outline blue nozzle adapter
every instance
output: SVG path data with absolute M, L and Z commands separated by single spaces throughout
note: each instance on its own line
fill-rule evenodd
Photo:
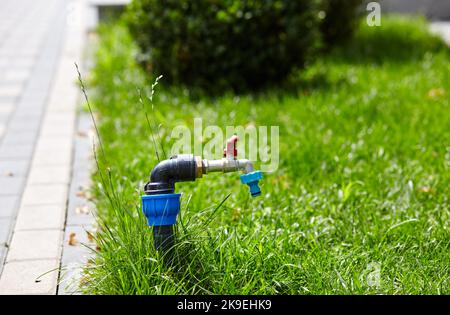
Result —
M 141 198 L 143 212 L 147 219 L 149 226 L 153 226 L 154 245 L 157 250 L 161 250 L 166 253 L 170 253 L 170 250 L 174 244 L 174 235 L 173 226 L 175 225 L 177 216 L 180 210 L 180 198 L 181 194 L 172 193 L 173 194 L 144 195 Z
M 176 222 L 176 218 L 180 210 L 180 198 L 181 194 L 174 193 L 172 194 L 146 195 L 142 195 L 142 208 L 145 215 L 147 219 L 149 226 L 161 226 L 174 225 Z
M 259 180 L 261 180 L 263 176 L 261 171 L 254 171 L 249 173 L 241 175 L 240 177 L 241 181 L 243 184 L 247 184 L 249 186 L 252 197 L 255 197 L 261 195 L 261 191 L 259 185 L 258 186 Z

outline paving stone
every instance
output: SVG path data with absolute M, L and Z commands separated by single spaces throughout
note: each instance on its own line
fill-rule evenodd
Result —
M 7 130 L 7 126 L 9 119 L 8 115 L 6 115 L 0 114 L 0 137 L 1 137 L 5 134 Z
M 58 294 L 79 294 L 79 282 L 82 277 L 83 268 L 88 260 L 93 256 L 93 250 L 95 250 L 95 243 L 88 238 L 87 232 L 94 233 L 92 225 L 88 224 L 85 226 L 69 226 L 66 228 L 62 252 L 62 258 L 61 263 L 62 271 L 59 285 Z M 69 241 L 71 233 L 75 233 L 76 244 L 72 245 L 69 245 Z
M 64 166 L 35 166 L 31 171 L 28 180 L 30 184 L 58 184 L 60 183 L 65 184 L 69 184 L 70 172 L 70 165 Z
M 0 243 L 2 246 L 8 242 L 9 238 L 9 234 L 12 222 L 12 218 L 0 218 Z
M 22 111 L 14 113 L 14 119 L 24 121 L 32 121 L 30 120 L 40 121 L 42 116 L 42 110 L 22 110 Z
M 17 96 L 4 96 L 0 95 L 0 104 L 3 103 L 15 103 L 15 102 L 17 98 Z
M 66 165 L 70 164 L 72 156 L 72 152 L 67 150 L 58 150 L 54 151 L 37 151 L 34 156 L 33 159 L 33 165 L 39 166 L 46 165 Z
M 61 126 L 65 126 L 67 127 L 69 125 L 74 124 L 76 117 L 75 113 L 73 112 L 51 112 L 46 115 L 44 119 L 44 124 L 61 124 Z
M 62 230 L 35 230 L 33 231 L 15 231 L 12 238 L 7 258 L 7 262 L 38 259 L 58 259 L 60 254 L 60 249 L 62 238 Z
M 0 244 L 0 265 L 3 266 L 6 260 L 7 251 L 7 247 L 6 249 L 5 245 Z
M 30 71 L 25 69 L 22 69 L 18 70 L 9 70 L 5 72 L 3 79 L 8 82 L 23 82 L 28 79 L 30 75 Z
M 30 161 L 26 160 L 15 159 L 13 160 L 0 160 L 0 177 L 22 176 L 22 177 L 26 175 L 28 170 L 29 162 Z
M 31 159 L 34 149 L 34 145 L 30 144 L 14 144 L 16 145 L 12 145 L 4 146 L 0 147 L 0 159 L 20 158 Z
M 65 238 L 63 247 L 61 264 L 64 269 L 61 276 L 58 294 L 81 294 L 79 290 L 79 282 L 82 277 L 82 267 L 93 254 L 91 250 L 82 245 L 83 243 L 93 248 L 94 244 L 89 241 L 85 230 L 91 231 L 94 220 L 92 213 L 95 208 L 93 204 L 86 199 L 86 196 L 80 193 L 91 184 L 90 173 L 93 163 L 91 158 L 92 152 L 92 140 L 90 136 L 75 136 L 74 152 L 73 173 L 70 186 L 69 203 L 66 224 Z M 87 135 L 92 127 L 92 122 L 88 114 L 83 113 L 79 116 L 77 130 L 81 131 Z M 68 243 L 70 233 L 75 233 L 78 241 L 78 246 L 70 246 Z M 88 213 L 84 213 L 87 208 Z
M 79 197 L 71 193 L 71 199 L 69 200 L 69 204 L 67 214 L 67 220 L 66 225 L 85 225 L 90 224 L 94 221 L 94 215 L 95 207 L 93 203 L 86 200 L 85 198 Z
M 12 132 L 6 133 L 3 139 L 2 144 L 4 146 L 18 145 L 25 144 L 34 144 L 37 135 L 35 132 L 31 131 L 15 131 L 17 132 Z
M 19 206 L 19 195 L 14 196 L 8 195 L 0 195 L 0 218 L 7 217 L 12 217 L 16 215 L 17 210 Z
M 26 178 L 17 176 L 18 177 L 0 177 L 0 196 L 3 195 L 16 195 L 20 194 L 23 190 L 23 187 L 25 183 L 25 179 Z
M 72 178 L 76 178 L 75 183 L 76 183 L 78 187 L 89 187 L 91 182 L 91 170 L 92 166 L 94 163 L 94 159 L 89 156 L 84 156 L 82 157 L 76 157 L 79 158 L 83 158 L 88 160 L 91 164 L 84 164 L 78 163 L 74 164 L 73 169 L 73 173 Z
M 74 133 L 74 129 L 73 125 L 67 126 L 69 125 L 57 124 L 53 124 L 49 125 L 44 125 L 41 131 L 41 135 L 44 136 L 72 136 Z
M 0 97 L 13 98 L 15 98 L 21 94 L 22 89 L 21 85 L 14 85 L 8 86 L 0 85 Z
M 75 106 L 71 105 L 70 102 L 61 102 L 61 101 L 58 103 L 49 104 L 49 105 L 48 109 L 54 112 L 71 112 L 75 110 Z M 74 101 L 76 101 L 77 97 L 73 97 Z
M 25 89 L 25 90 L 21 95 L 13 115 L 12 118 L 15 118 L 15 121 L 22 122 L 29 122 L 33 120 L 40 122 L 40 116 L 35 115 L 34 117 L 27 117 L 27 115 L 34 114 L 44 114 L 45 103 L 41 95 L 34 95 Z
M 66 203 L 67 194 L 68 186 L 65 184 L 36 184 L 34 185 L 28 185 L 25 190 L 22 200 L 22 205 L 53 205 L 64 206 Z
M 45 99 L 42 98 L 46 95 L 42 93 L 35 93 L 28 91 L 30 90 L 25 90 L 23 94 L 22 93 L 22 98 L 26 98 L 26 102 L 21 102 L 20 107 L 16 110 L 15 114 L 20 115 L 32 113 L 39 113 L 43 114 L 43 110 L 46 106 Z
M 40 126 L 40 120 L 14 120 L 9 124 L 8 129 L 14 132 L 17 131 L 32 131 L 36 133 L 36 135 L 38 131 Z
M 53 205 L 42 205 L 38 206 L 23 206 L 20 208 L 15 227 L 15 230 L 19 231 L 22 230 L 37 230 L 60 229 L 64 226 L 65 214 L 65 207 L 61 207 Z
M 31 48 L 26 48 L 26 50 L 23 50 L 18 53 L 18 56 L 22 58 L 34 58 L 38 57 L 38 50 L 36 49 L 32 49 L 33 46 L 29 47 Z
M 9 66 L 9 68 L 20 71 L 31 71 L 31 70 L 35 64 L 35 60 L 13 60 Z
M 86 262 L 72 262 L 69 262 L 61 265 L 61 269 L 60 276 L 58 283 L 58 290 L 57 295 L 82 295 L 82 291 L 80 289 L 80 283 L 83 278 L 83 269 Z
M 4 98 L 0 98 L 0 107 L 9 107 L 14 106 L 15 102 Z
M 29 89 L 31 91 L 46 91 L 48 88 L 48 82 L 45 80 L 31 80 L 27 85 L 27 89 Z M 27 65 L 28 66 L 26 62 L 24 62 L 25 67 L 24 66 L 24 70 Z
M 62 265 L 72 262 L 81 263 L 88 258 L 92 256 L 92 250 L 95 250 L 95 243 L 88 237 L 88 233 L 95 234 L 94 228 L 91 224 L 87 224 L 83 226 L 68 226 L 64 234 L 64 238 L 63 249 L 64 253 L 62 261 Z M 75 243 L 69 244 L 71 234 L 74 234 Z
M 72 137 L 62 136 L 55 136 L 51 137 L 41 136 L 39 140 L 36 148 L 36 152 L 41 151 L 47 152 L 52 151 L 69 151 L 70 153 L 73 144 L 73 140 Z
M 0 115 L 1 115 L 9 117 L 12 112 L 13 112 L 14 106 L 11 104 L 3 104 L 5 105 L 0 105 Z
M 91 180 L 90 175 L 93 164 L 92 155 L 92 140 L 89 136 L 81 137 L 77 136 L 75 142 L 75 148 L 73 168 L 73 175 L 71 181 L 69 196 L 69 201 L 67 217 L 67 225 L 85 225 L 94 222 L 93 212 L 95 211 L 95 206 L 87 198 L 89 192 L 85 190 L 91 185 Z M 92 126 L 92 122 L 88 114 L 81 114 L 78 120 L 78 127 L 77 129 L 84 132 L 84 134 L 88 134 Z
M 0 294 L 56 294 L 58 271 L 59 264 L 57 259 L 51 259 L 49 260 L 35 260 L 16 262 L 10 262 L 5 265 L 0 280 Z

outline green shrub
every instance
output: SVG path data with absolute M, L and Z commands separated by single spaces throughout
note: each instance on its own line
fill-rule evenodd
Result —
M 229 0 L 168 0 L 164 1 L 152 0 L 134 0 L 127 9 L 126 20 L 132 33 L 143 53 L 143 59 L 148 71 L 154 75 L 164 74 L 164 82 L 205 88 L 209 91 L 218 91 L 229 88 L 239 91 L 263 87 L 267 84 L 281 80 L 295 67 L 303 67 L 320 41 L 318 12 L 320 0 L 291 1 L 287 0 L 261 1 Z
M 365 0 L 323 0 L 321 5 L 322 9 L 323 20 L 320 27 L 324 42 L 325 42 L 326 46 L 332 46 L 340 43 L 352 37 L 353 34 L 357 26 L 358 18 L 362 4 L 366 2 Z

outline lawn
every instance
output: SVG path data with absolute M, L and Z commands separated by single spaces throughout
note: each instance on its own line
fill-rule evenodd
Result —
M 361 24 L 354 39 L 346 46 L 320 56 L 306 71 L 294 73 L 285 84 L 257 93 L 237 96 L 230 93 L 217 97 L 197 96 L 182 88 L 156 87 L 152 105 L 144 98 L 144 106 L 139 100 L 139 89 L 148 96 L 153 78 L 147 77 L 136 61 L 140 55 L 125 27 L 119 23 L 101 27 L 94 68 L 87 82 L 87 89 L 100 132 L 102 147 L 95 148 L 99 170 L 94 175 L 93 197 L 98 209 L 99 230 L 96 236 L 98 247 L 96 256 L 85 269 L 84 291 L 94 294 L 450 294 L 450 237 L 449 233 L 450 183 L 450 53 L 440 40 L 430 35 L 423 20 L 398 17 L 384 18 L 382 27 L 371 28 Z M 280 126 L 280 165 L 274 173 L 266 173 L 261 185 L 262 197 L 252 199 L 236 173 L 208 175 L 194 183 L 177 183 L 177 191 L 183 193 L 181 214 L 177 228 L 176 262 L 168 267 L 153 248 L 152 234 L 140 209 L 140 197 L 151 170 L 157 161 L 145 112 L 160 126 L 159 135 L 166 152 L 171 148 L 171 130 L 178 125 L 193 127 L 194 117 L 202 117 L 204 125 L 253 125 Z M 229 193 L 229 198 L 218 208 Z

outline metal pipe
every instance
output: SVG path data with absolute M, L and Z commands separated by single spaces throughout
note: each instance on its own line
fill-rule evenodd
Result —
M 205 160 L 207 159 L 202 160 L 203 174 L 214 172 L 221 172 L 225 173 L 238 171 L 242 171 L 246 174 L 254 171 L 252 162 L 246 159 L 229 159 L 225 158 L 218 160 Z

